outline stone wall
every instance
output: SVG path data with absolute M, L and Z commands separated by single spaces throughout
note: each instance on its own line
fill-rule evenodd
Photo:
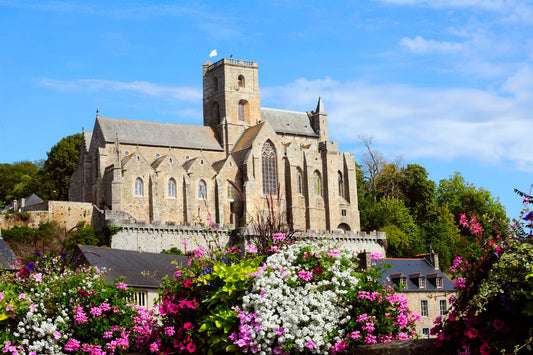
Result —
M 5 229 L 9 229 L 15 226 L 19 226 L 26 225 L 32 228 L 38 228 L 39 223 L 55 221 L 62 230 L 69 230 L 78 224 L 78 222 L 83 221 L 92 226 L 98 231 L 103 225 L 103 213 L 95 208 L 92 203 L 61 201 L 49 201 L 23 208 L 23 212 L 29 213 L 29 218 L 24 221 L 18 218 L 14 214 L 9 218 L 1 217 L 0 222 L 0 228 Z

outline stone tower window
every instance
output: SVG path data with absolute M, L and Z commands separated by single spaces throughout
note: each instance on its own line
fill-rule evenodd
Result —
M 245 79 L 243 75 L 239 75 L 238 78 L 238 86 L 244 88 L 245 86 Z
M 344 183 L 342 174 L 339 170 L 338 175 L 338 192 L 340 197 L 344 197 Z
M 218 80 L 216 76 L 214 76 L 213 79 L 213 87 L 214 91 L 217 91 L 218 89 Z
M 170 178 L 168 182 L 168 197 L 176 198 L 176 183 L 174 179 L 172 178 Z
M 135 195 L 138 196 L 142 196 L 143 194 L 143 183 L 141 179 L 139 178 L 138 177 L 135 181 Z
M 270 195 L 277 195 L 277 182 L 276 159 L 276 153 L 274 148 L 271 142 L 268 141 L 263 145 L 261 154 L 262 158 L 262 170 L 263 190 L 263 194 Z
M 207 197 L 207 188 L 206 183 L 204 180 L 200 180 L 199 182 L 198 193 L 198 198 L 201 199 L 206 199 Z
M 214 102 L 212 107 L 213 121 L 214 123 L 218 123 L 221 121 L 220 112 L 220 108 L 218 102 Z
M 245 100 L 241 100 L 240 102 L 239 100 L 238 111 L 238 117 L 239 121 L 243 121 L 248 122 L 249 118 L 249 103 Z
M 303 190 L 303 183 L 302 172 L 300 168 L 297 168 L 296 173 L 296 182 L 297 192 L 298 194 L 302 194 Z
M 321 195 L 322 191 L 321 184 L 321 180 L 320 173 L 317 171 L 316 170 L 313 174 L 314 182 L 314 189 L 315 195 Z

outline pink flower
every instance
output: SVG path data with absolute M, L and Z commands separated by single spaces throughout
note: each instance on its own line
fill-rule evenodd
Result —
M 266 293 L 266 291 L 262 290 L 260 292 L 260 297 L 263 298 L 264 298 L 264 297 Z
M 21 299 L 25 299 L 26 296 L 25 293 L 20 293 L 22 294 L 19 294 L 18 298 Z
M 61 335 L 58 331 L 54 331 L 53 335 L 55 340 L 59 340 L 62 336 Z
M 372 252 L 370 255 L 370 259 L 377 260 L 383 259 L 383 254 L 378 252 Z
M 285 234 L 283 233 L 276 233 L 274 234 L 273 235 L 273 240 L 285 240 L 286 238 Z
M 90 312 L 93 316 L 100 316 L 102 312 L 102 310 L 98 307 L 91 307 Z
M 284 333 L 284 329 L 283 327 L 279 327 L 276 331 L 277 335 L 282 335 Z
M 196 345 L 193 343 L 189 343 L 186 348 L 187 348 L 187 350 L 191 353 L 193 353 L 196 349 Z
M 328 256 L 333 257 L 339 257 L 340 255 L 339 251 L 336 249 L 330 249 L 327 254 Z
M 4 292 L 0 292 L 0 299 L 1 301 L 4 297 Z
M 198 258 L 202 256 L 206 253 L 206 249 L 202 247 L 198 247 L 198 248 L 194 250 L 194 256 Z
M 302 270 L 298 272 L 298 277 L 306 281 L 310 281 L 312 279 L 313 275 L 311 272 L 304 270 Z
M 158 344 L 154 342 L 150 344 L 150 352 L 153 353 L 158 351 L 159 349 L 159 348 Z
M 171 336 L 175 333 L 174 327 L 173 326 L 169 326 L 164 328 L 164 332 L 166 335 Z
M 116 285 L 117 290 L 118 289 L 127 290 L 127 286 L 126 284 L 122 282 L 118 282 Z
M 38 273 L 39 274 L 34 274 L 30 275 L 36 280 L 34 281 L 41 282 L 42 280 L 42 274 Z
M 177 270 L 174 275 L 175 279 L 179 279 L 177 278 L 181 277 L 181 270 Z
M 454 280 L 454 286 L 459 289 L 467 287 L 466 286 L 466 279 L 462 277 L 460 277 Z
M 258 249 L 255 246 L 251 245 L 248 248 L 248 252 L 251 253 L 257 253 Z
M 194 325 L 190 322 L 186 322 L 186 324 L 185 322 L 183 326 L 186 330 L 190 330 L 194 329 Z
M 64 349 L 67 351 L 78 351 L 80 347 L 80 342 L 77 340 L 73 338 L 70 338 L 67 343 L 66 345 L 65 343 Z
M 315 345 L 313 341 L 308 341 L 307 346 L 306 344 L 307 348 L 312 349 L 316 348 L 315 347 Z

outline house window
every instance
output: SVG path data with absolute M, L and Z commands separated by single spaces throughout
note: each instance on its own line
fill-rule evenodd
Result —
M 406 287 L 407 285 L 406 279 L 407 278 L 403 277 L 401 278 L 400 279 L 400 287 Z
M 441 299 L 443 300 L 439 300 L 439 314 L 442 316 L 446 315 L 448 313 L 448 309 L 447 300 L 445 299 Z
M 436 288 L 440 289 L 441 288 L 443 287 L 443 281 L 441 277 L 437 277 L 439 278 L 436 278 Z
M 430 338 L 430 328 L 426 327 L 422 328 L 422 338 Z
M 168 197 L 176 197 L 176 183 L 174 179 L 172 177 L 168 182 Z
M 426 282 L 424 281 L 426 281 L 425 277 L 420 277 L 419 280 L 419 288 L 425 288 L 426 286 Z
M 421 317 L 429 317 L 429 311 L 428 300 L 421 300 L 420 303 L 420 313 Z
M 134 294 L 134 304 L 138 306 L 146 307 L 147 303 L 148 296 L 147 291 L 135 291 Z
M 341 214 L 342 216 L 346 216 L 347 214 L 347 213 L 346 209 L 341 209 Z
M 243 75 L 239 75 L 238 78 L 238 86 L 241 87 L 245 87 L 245 79 Z
M 297 192 L 298 194 L 302 194 L 303 189 L 302 178 L 302 173 L 300 169 L 298 167 L 297 169 L 296 176 L 297 188 Z
M 233 201 L 234 199 L 234 189 L 232 185 L 230 184 L 228 184 L 227 187 L 227 196 L 228 200 Z
M 198 198 L 201 199 L 206 199 L 207 197 L 207 189 L 206 184 L 204 180 L 200 180 L 199 182 L 198 193 Z
M 342 175 L 342 174 L 339 170 L 338 175 L 338 192 L 340 197 L 344 197 L 344 183 Z
M 313 175 L 314 177 L 314 189 L 315 195 L 321 195 L 321 182 L 320 173 L 317 171 L 315 171 Z
M 139 178 L 138 177 L 135 181 L 135 195 L 138 196 L 142 196 L 143 194 L 143 184 L 141 179 Z
M 276 153 L 273 146 L 270 142 L 265 142 L 262 148 L 262 167 L 263 189 L 263 194 L 270 195 L 277 195 L 277 182 L 276 159 Z

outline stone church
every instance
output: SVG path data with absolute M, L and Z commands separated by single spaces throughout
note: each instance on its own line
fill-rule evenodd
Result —
M 287 225 L 297 231 L 358 232 L 360 228 L 354 154 L 338 152 L 338 144 L 329 140 L 327 115 L 320 97 L 315 110 L 306 112 L 297 112 L 261 107 L 257 62 L 226 58 L 212 64 L 208 61 L 203 66 L 203 126 L 106 118 L 97 115 L 93 131 L 84 131 L 79 166 L 72 176 L 69 197 L 71 201 L 92 202 L 99 210 L 123 213 L 132 223 L 165 226 L 191 226 L 200 221 L 235 227 L 243 227 L 267 208 L 267 199 L 279 200 Z

